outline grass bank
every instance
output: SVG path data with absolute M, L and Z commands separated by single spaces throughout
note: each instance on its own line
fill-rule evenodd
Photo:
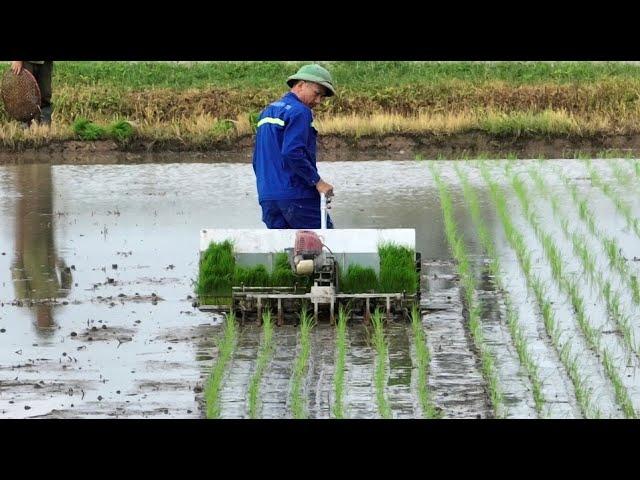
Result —
M 435 135 L 444 137 L 479 131 L 495 139 L 529 137 L 550 139 L 567 137 L 594 138 L 605 136 L 640 134 L 640 65 L 619 62 L 325 62 L 333 75 L 339 93 L 316 110 L 317 126 L 322 135 L 337 135 L 356 138 L 394 134 Z M 256 113 L 287 90 L 283 80 L 304 62 L 56 62 L 53 89 L 54 125 L 51 129 L 34 129 L 25 132 L 0 109 L 0 144 L 9 149 L 40 146 L 52 142 L 75 140 L 86 141 L 96 138 L 112 139 L 123 148 L 135 141 L 176 142 L 194 149 L 216 148 L 220 142 L 234 142 L 253 135 Z

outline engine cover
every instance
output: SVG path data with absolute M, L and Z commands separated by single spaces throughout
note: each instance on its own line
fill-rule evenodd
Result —
M 305 258 L 312 258 L 318 255 L 322 252 L 322 242 L 319 236 L 314 232 L 306 230 L 301 230 L 296 232 L 294 251 L 294 256 L 302 255 Z

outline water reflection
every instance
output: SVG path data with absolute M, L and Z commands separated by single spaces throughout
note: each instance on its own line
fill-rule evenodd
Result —
M 54 306 L 56 299 L 67 296 L 71 287 L 72 279 L 71 270 L 57 252 L 54 240 L 53 183 L 51 165 L 25 165 L 15 171 L 15 187 L 19 195 L 16 205 L 15 248 L 15 256 L 11 269 L 16 298 L 28 304 L 33 314 L 38 330 L 45 332 L 55 325 L 54 314 Z

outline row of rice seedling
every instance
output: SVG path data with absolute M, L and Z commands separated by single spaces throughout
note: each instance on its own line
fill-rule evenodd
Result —
M 338 419 L 342 419 L 345 415 L 343 397 L 344 392 L 345 366 L 347 343 L 347 336 L 346 331 L 347 323 L 350 313 L 341 305 L 339 308 L 336 332 L 336 355 L 334 375 L 333 381 L 334 385 L 335 399 L 332 408 L 333 416 Z
M 526 217 L 529 223 L 542 245 L 546 257 L 551 267 L 552 275 L 558 286 L 569 298 L 577 321 L 589 347 L 602 356 L 605 371 L 614 388 L 616 400 L 628 418 L 635 418 L 636 414 L 628 392 L 618 371 L 614 366 L 611 359 L 611 353 L 601 343 L 600 332 L 593 327 L 586 314 L 584 298 L 580 294 L 577 282 L 566 274 L 566 266 L 561 253 L 550 235 L 543 230 L 529 202 L 528 190 L 523 181 L 515 173 L 511 177 L 512 186 L 519 200 Z
M 235 317 L 233 313 L 229 313 L 225 318 L 224 331 L 221 339 L 218 344 L 218 357 L 215 364 L 212 369 L 208 378 L 205 389 L 206 413 L 207 418 L 220 418 L 221 411 L 220 398 L 220 392 L 226 368 L 234 352 L 237 340 L 237 330 Z
M 378 246 L 378 251 L 380 262 L 380 271 L 378 276 L 373 268 L 350 264 L 346 271 L 341 273 L 339 283 L 341 292 L 345 293 L 382 292 L 406 292 L 411 295 L 417 291 L 419 284 L 419 278 L 415 266 L 415 251 L 407 247 L 391 243 L 383 243 Z
M 516 254 L 518 261 L 523 272 L 528 286 L 532 289 L 542 317 L 545 329 L 574 387 L 577 402 L 584 417 L 591 418 L 596 418 L 600 416 L 600 411 L 593 403 L 592 392 L 588 385 L 587 378 L 579 372 L 579 356 L 572 353 L 572 345 L 571 340 L 562 337 L 551 303 L 546 297 L 546 286 L 532 271 L 532 263 L 530 252 L 522 234 L 513 224 L 507 206 L 507 200 L 504 193 L 498 184 L 492 179 L 483 161 L 480 165 L 480 171 L 482 176 L 489 188 L 491 197 L 501 222 L 507 241 Z
M 571 241 L 574 254 L 580 259 L 583 272 L 591 286 L 597 288 L 600 300 L 604 300 L 609 318 L 620 330 L 626 349 L 640 357 L 639 351 L 635 343 L 629 315 L 622 310 L 620 294 L 617 290 L 613 288 L 610 280 L 604 278 L 603 272 L 597 271 L 595 260 L 592 253 L 588 248 L 586 238 L 575 230 L 570 230 L 568 218 L 562 214 L 559 198 L 548 188 L 539 172 L 531 167 L 529 173 L 539 193 L 550 201 L 554 217 L 560 224 L 565 237 Z
M 571 182 L 567 176 L 562 173 L 558 168 L 554 171 L 561 179 L 570 192 L 580 218 L 586 225 L 591 234 L 599 240 L 608 259 L 610 267 L 618 273 L 625 283 L 631 292 L 633 301 L 636 306 L 640 306 L 640 284 L 636 276 L 630 270 L 626 260 L 622 255 L 622 249 L 615 238 L 610 236 L 604 231 L 597 228 L 594 215 L 589 208 L 587 200 L 579 194 L 577 186 Z
M 313 319 L 305 307 L 303 307 L 300 313 L 300 328 L 299 343 L 300 347 L 295 360 L 292 374 L 291 399 L 291 410 L 294 418 L 299 419 L 306 418 L 307 414 L 305 407 L 305 401 L 302 387 L 306 373 L 311 347 L 310 333 L 313 326 L 314 326 Z
M 419 401 L 423 416 L 426 418 L 438 418 L 440 415 L 431 397 L 428 385 L 429 366 L 431 357 L 422 325 L 422 319 L 418 305 L 413 305 L 411 312 L 411 320 L 413 335 L 413 340 L 416 354 L 417 364 L 417 389 Z
M 385 385 L 387 377 L 387 364 L 388 348 L 387 341 L 384 334 L 384 325 L 382 312 L 377 308 L 371 317 L 373 332 L 373 341 L 376 353 L 374 380 L 376 391 L 376 399 L 380 416 L 386 419 L 391 418 L 391 410 L 387 399 L 385 395 Z
M 263 333 L 259 351 L 254 372 L 250 380 L 248 391 L 249 414 L 250 418 L 257 418 L 260 406 L 258 399 L 259 399 L 260 384 L 265 369 L 270 359 L 273 352 L 273 325 L 270 311 L 265 311 L 262 316 L 263 328 Z
M 228 240 L 218 243 L 212 242 L 202 254 L 199 265 L 199 271 L 196 292 L 203 302 L 211 301 L 221 304 L 229 303 L 233 285 L 260 286 L 292 286 L 296 283 L 303 288 L 307 287 L 309 277 L 298 277 L 294 275 L 288 262 L 286 253 L 282 252 L 276 255 L 274 268 L 270 275 L 264 265 L 257 265 L 253 267 L 244 267 L 236 264 L 233 241 Z
M 499 417 L 503 415 L 503 395 L 499 383 L 498 376 L 493 355 L 485 343 L 480 322 L 480 307 L 475 298 L 476 282 L 474 273 L 466 251 L 463 238 L 458 232 L 453 213 L 453 207 L 451 197 L 434 164 L 430 163 L 429 167 L 438 187 L 446 235 L 450 250 L 457 264 L 457 269 L 460 276 L 469 316 L 469 327 L 474 343 L 480 354 L 483 375 L 488 385 L 489 395 L 495 414 Z
M 612 186 L 604 181 L 593 167 L 592 162 L 587 159 L 587 167 L 592 184 L 597 186 L 604 192 L 606 196 L 610 198 L 614 204 L 617 210 L 624 218 L 628 227 L 640 238 L 640 220 L 633 215 L 631 206 L 621 198 Z
M 631 171 L 631 173 L 623 169 L 620 162 L 610 162 L 609 165 L 612 171 L 615 178 L 619 185 L 628 186 L 632 185 L 633 180 L 633 176 Z
M 538 414 L 542 413 L 545 400 L 542 393 L 542 381 L 540 377 L 538 365 L 532 356 L 516 312 L 503 280 L 500 264 L 493 240 L 482 217 L 477 197 L 469 182 L 467 175 L 456 164 L 455 169 L 461 181 L 463 188 L 463 194 L 468 205 L 471 217 L 478 233 L 478 237 L 484 250 L 490 261 L 488 265 L 498 291 L 504 292 L 503 297 L 506 313 L 506 320 L 513 343 L 516 348 L 520 362 L 524 366 L 532 385 L 535 407 Z

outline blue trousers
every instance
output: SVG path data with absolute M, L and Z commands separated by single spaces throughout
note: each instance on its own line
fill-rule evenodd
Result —
M 321 229 L 320 198 L 317 198 L 311 198 L 292 200 L 267 200 L 260 202 L 262 209 L 262 220 L 269 229 Z M 329 215 L 327 215 L 327 228 L 334 228 L 333 223 Z

